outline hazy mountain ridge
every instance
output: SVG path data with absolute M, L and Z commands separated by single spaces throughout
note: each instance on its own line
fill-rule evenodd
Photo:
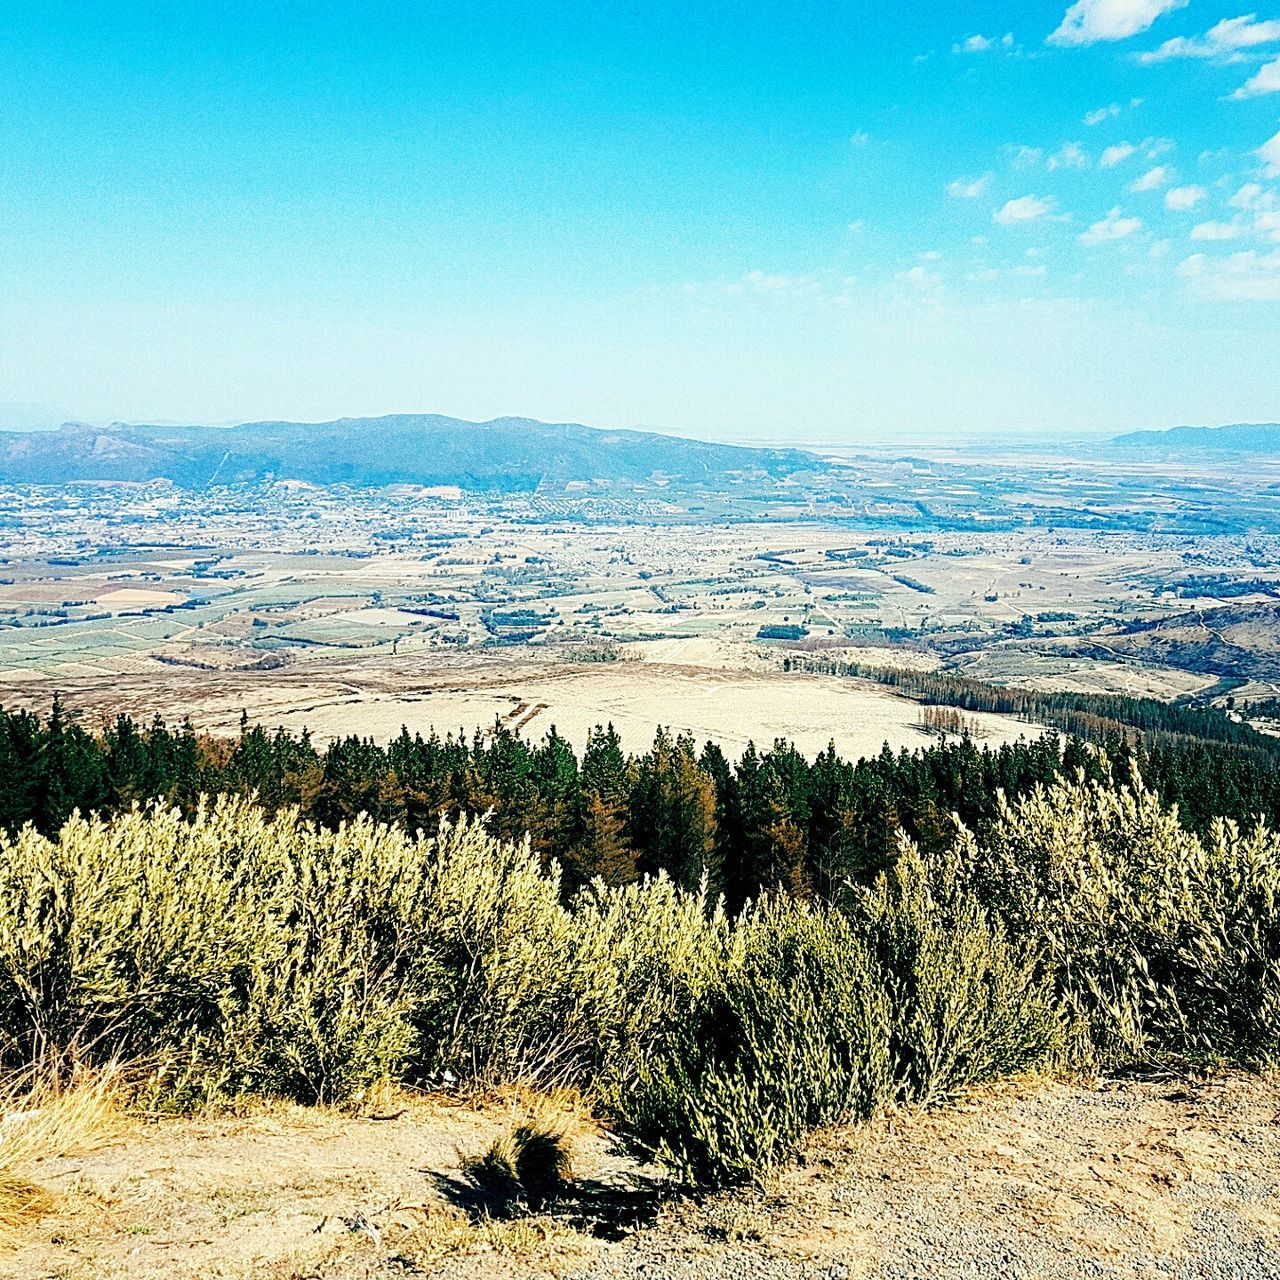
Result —
M 1190 450 L 1241 453 L 1280 453 L 1280 423 L 1259 423 L 1255 424 L 1234 424 L 1215 427 L 1180 426 L 1164 430 L 1147 430 L 1127 433 L 1114 438 L 1109 442 L 1110 448 L 1159 453 L 1172 453 Z
M 531 491 L 546 481 L 644 481 L 656 472 L 684 482 L 716 485 L 741 472 L 757 472 L 776 477 L 827 469 L 820 457 L 799 450 L 738 446 L 629 430 L 604 430 L 573 423 L 553 424 L 512 416 L 479 423 L 437 415 L 389 415 L 375 418 L 346 418 L 314 424 L 279 421 L 252 422 L 233 427 L 65 424 L 57 431 L 14 433 L 0 438 L 0 481 L 14 483 L 169 480 L 185 488 L 278 479 L 371 486 L 400 483 L 457 485 L 465 489 L 510 492 Z

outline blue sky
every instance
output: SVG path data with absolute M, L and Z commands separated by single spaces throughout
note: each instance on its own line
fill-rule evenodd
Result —
M 1080 435 L 1138 427 L 1280 419 L 1280 11 L 1214 0 L 869 5 L 855 2 L 418 4 L 29 4 L 0 0 L 0 401 L 84 417 L 200 421 L 418 411 L 486 417 L 509 413 L 736 438 L 840 442 Z

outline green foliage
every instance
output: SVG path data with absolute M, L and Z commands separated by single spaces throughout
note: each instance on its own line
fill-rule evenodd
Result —
M 406 1015 L 416 1004 L 427 959 L 426 913 L 431 907 L 421 893 L 423 844 L 365 820 L 335 832 L 319 830 L 286 811 L 272 818 L 247 801 L 226 798 L 185 821 L 173 810 L 135 811 L 110 823 L 73 818 L 54 843 L 27 829 L 14 841 L 0 842 L 0 1031 L 9 1056 L 29 1061 L 45 1053 L 144 1060 L 194 1095 L 251 1088 L 319 1100 L 346 1097 L 404 1065 L 414 1042 Z
M 905 840 L 896 863 L 870 890 L 858 891 L 844 914 L 827 908 L 810 911 L 786 898 L 772 898 L 744 915 L 731 930 L 725 966 L 678 1022 L 655 1044 L 631 1088 L 613 1098 L 625 1132 L 693 1186 L 712 1186 L 749 1180 L 788 1157 L 809 1129 L 868 1115 L 888 1101 L 929 1104 L 965 1085 L 1040 1066 L 1060 1047 L 1063 1028 L 1031 946 L 1011 940 L 1003 926 L 984 909 L 955 855 L 928 862 Z
M 926 864 L 913 844 L 904 840 L 896 864 L 850 905 L 855 929 L 868 943 L 878 963 L 892 1010 L 890 1048 L 897 1100 L 928 1105 L 954 1092 L 958 1087 L 1039 1066 L 1056 1050 L 1062 1030 L 1045 983 L 1037 975 L 1037 951 L 1026 942 L 1013 942 L 1000 922 L 992 919 L 965 878 L 958 858 L 948 852 Z
M 1166 1054 L 1227 1059 L 1249 1064 L 1275 1060 L 1280 1046 L 1280 837 L 1260 825 L 1244 835 L 1232 822 L 1216 822 L 1205 840 L 1183 829 L 1174 810 L 1140 784 L 1119 788 L 1081 781 L 1060 783 L 1002 808 L 1001 817 L 980 840 L 966 833 L 962 848 L 985 898 L 1017 934 L 1040 941 L 1045 971 L 1074 1026 L 1077 1056 L 1108 1065 Z
M 724 968 L 652 1048 L 631 1086 L 612 1098 L 624 1132 L 634 1143 L 652 1152 L 683 1181 L 695 1186 L 717 1186 L 747 1181 L 789 1156 L 809 1129 L 869 1115 L 890 1093 L 888 1046 L 889 1004 L 868 951 L 841 916 L 826 910 L 812 913 L 784 899 L 755 908 L 736 928 Z
M 726 923 L 701 894 L 681 894 L 664 877 L 643 886 L 588 888 L 572 909 L 562 903 L 556 873 L 543 871 L 527 845 L 496 840 L 477 822 L 442 823 L 434 838 L 414 837 L 365 819 L 324 831 L 286 810 L 272 816 L 245 800 L 225 798 L 198 809 L 189 822 L 171 810 L 134 811 L 112 821 L 72 819 L 55 842 L 29 829 L 0 845 L 0 1054 L 18 1064 L 52 1054 L 95 1060 L 142 1060 L 152 1065 L 156 1100 L 191 1103 L 213 1096 L 258 1090 L 325 1102 L 352 1098 L 386 1077 L 433 1078 L 445 1070 L 474 1081 L 584 1084 L 598 1077 L 626 1078 L 655 1027 L 671 1019 L 682 993 L 699 990 L 723 950 Z
M 436 977 L 418 1010 L 427 1075 L 445 1071 L 490 1083 L 515 1080 L 541 1085 L 587 1085 L 598 1079 L 627 1076 L 657 1028 L 676 1016 L 679 998 L 705 984 L 723 949 L 726 923 L 701 893 L 681 893 L 665 878 L 614 888 L 595 882 L 566 906 L 562 904 L 556 869 L 544 873 L 527 848 L 483 838 L 476 827 L 443 827 L 424 891 L 433 917 L 432 947 Z
M 0 840 L 0 1067 L 55 1061 L 145 1063 L 149 1105 L 177 1107 L 252 1092 L 323 1101 L 355 1100 L 387 1079 L 577 1086 L 605 1108 L 620 1133 L 699 1187 L 752 1180 L 788 1156 L 812 1128 L 867 1116 L 884 1104 L 928 1104 L 968 1084 L 1058 1060 L 1083 1068 L 1183 1056 L 1256 1065 L 1280 1060 L 1280 836 L 1221 820 L 1197 836 L 1151 791 L 1098 776 L 1051 783 L 1017 799 L 991 798 L 993 817 L 975 832 L 948 826 L 935 790 L 926 847 L 890 833 L 891 803 L 873 791 L 863 812 L 847 809 L 851 769 L 828 751 L 811 765 L 783 744 L 731 767 L 721 754 L 667 738 L 644 765 L 624 761 L 614 735 L 598 734 L 580 771 L 560 738 L 527 755 L 510 743 L 483 757 L 490 786 L 517 791 L 536 778 L 531 800 L 572 810 L 581 774 L 610 819 L 599 828 L 600 848 L 632 868 L 622 883 L 566 886 L 528 838 L 508 841 L 477 820 L 440 821 L 429 837 L 363 817 L 329 827 L 231 795 L 179 809 L 134 809 L 110 819 L 71 817 L 55 839 L 29 828 Z M 933 764 L 964 763 L 951 782 L 978 787 L 984 760 L 969 744 L 950 755 L 882 758 L 882 773 L 934 787 Z M 729 840 L 744 852 L 729 892 L 768 883 L 769 894 L 732 912 L 711 888 Z M 850 827 L 883 823 L 877 865 L 841 876 Z M 511 1156 L 512 1177 L 526 1196 L 551 1183 L 534 1166 L 555 1154 L 528 1137 L 527 1171 Z M 635 875 L 633 837 L 645 858 L 667 841 L 683 877 Z M 630 787 L 654 817 L 648 832 L 621 830 L 617 807 Z M 821 847 L 827 900 L 813 896 L 805 856 Z M 284 741 L 245 734 L 246 753 L 285 751 Z M 328 761 L 357 763 L 370 746 L 353 739 Z M 1053 777 L 1062 757 L 1046 745 L 1037 759 Z
M 988 751 L 968 743 L 848 762 L 829 750 L 812 764 L 784 742 L 730 764 L 717 748 L 659 731 L 649 752 L 627 757 L 613 729 L 594 729 L 580 758 L 554 729 L 536 744 L 500 724 L 474 738 L 401 735 L 385 746 L 350 735 L 319 749 L 309 738 L 242 723 L 239 738 L 228 741 L 154 723 L 144 727 L 123 716 L 98 736 L 74 725 L 57 705 L 49 718 L 0 711 L 0 829 L 15 832 L 28 822 L 53 837 L 72 812 L 111 814 L 160 798 L 191 816 L 204 795 L 237 794 L 255 798 L 270 811 L 292 807 L 327 829 L 364 816 L 434 835 L 441 818 L 489 812 L 491 832 L 517 844 L 527 834 L 540 861 L 562 865 L 561 892 L 566 899 L 598 875 L 614 885 L 663 871 L 685 889 L 695 889 L 706 875 L 712 896 L 722 893 L 735 911 L 763 889 L 825 894 L 848 879 L 868 880 L 891 859 L 900 828 L 930 851 L 948 845 L 955 833 L 946 816 L 955 809 L 971 824 L 992 818 L 997 788 L 1016 795 L 1088 760 L 1075 745 L 1047 738 Z M 1254 800 L 1238 786 L 1226 814 Z

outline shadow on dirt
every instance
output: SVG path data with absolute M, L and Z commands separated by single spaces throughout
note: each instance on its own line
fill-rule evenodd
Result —
M 431 1171 L 430 1175 L 444 1199 L 476 1220 L 483 1218 L 515 1218 L 535 1212 L 552 1218 L 581 1233 L 605 1240 L 619 1240 L 654 1221 L 661 1206 L 672 1198 L 671 1190 L 656 1181 L 639 1178 L 620 1180 L 583 1179 L 574 1181 L 553 1198 L 536 1203 L 523 1196 L 502 1195 L 482 1189 L 469 1180 Z

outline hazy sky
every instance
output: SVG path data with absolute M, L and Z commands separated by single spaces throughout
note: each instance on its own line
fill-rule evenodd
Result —
M 211 421 L 423 410 L 482 418 L 507 413 L 743 438 L 846 441 L 1280 419 L 1280 4 L 1253 15 L 1224 0 L 1089 0 L 1049 3 L 608 3 L 110 3 L 0 0 L 0 402 L 45 404 L 82 417 Z

